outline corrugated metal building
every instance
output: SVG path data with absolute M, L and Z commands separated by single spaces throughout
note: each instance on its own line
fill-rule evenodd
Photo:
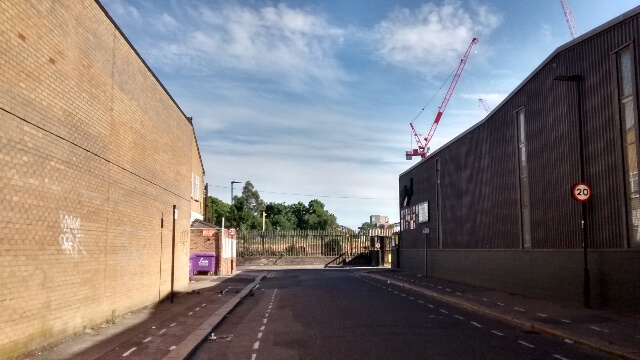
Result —
M 399 176 L 401 232 L 398 261 L 401 269 L 430 276 L 469 283 L 534 296 L 576 302 L 582 302 L 583 266 L 581 204 L 572 198 L 572 186 L 584 179 L 592 188 L 592 198 L 587 202 L 585 218 L 591 276 L 592 302 L 595 306 L 640 311 L 640 194 L 638 184 L 638 88 L 640 72 L 638 64 L 640 32 L 640 6 L 558 48 L 497 107 L 483 120 Z M 581 136 L 584 152 L 580 151 Z

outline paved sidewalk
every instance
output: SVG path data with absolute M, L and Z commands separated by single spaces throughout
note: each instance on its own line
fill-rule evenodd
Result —
M 216 277 L 208 276 L 195 276 L 189 284 L 189 288 L 187 292 L 175 296 L 173 304 L 168 300 L 123 316 L 111 325 L 99 326 L 80 335 L 69 339 L 51 348 L 34 351 L 18 359 L 123 359 L 162 359 L 173 351 L 184 350 L 187 344 L 198 345 L 192 341 L 184 342 L 193 334 L 203 329 L 203 325 L 215 326 L 228 312 L 230 303 L 238 301 L 249 292 L 249 288 L 263 272 L 245 271 L 231 276 Z
M 368 276 L 432 296 L 446 302 L 504 320 L 522 327 L 554 336 L 592 348 L 620 358 L 640 359 L 640 316 L 628 315 L 607 311 L 582 308 L 503 292 L 449 281 L 425 277 L 403 272 L 388 270 L 367 272 Z

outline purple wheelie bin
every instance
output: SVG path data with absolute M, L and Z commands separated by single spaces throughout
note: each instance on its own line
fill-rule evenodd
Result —
M 216 255 L 213 253 L 193 253 L 192 266 L 193 266 L 192 271 L 194 274 L 200 272 L 205 272 L 209 275 L 213 275 L 215 270 L 215 259 Z

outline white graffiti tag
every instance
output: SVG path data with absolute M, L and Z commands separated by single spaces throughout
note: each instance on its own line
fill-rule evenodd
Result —
M 62 230 L 62 233 L 59 238 L 59 242 L 63 249 L 66 253 L 77 257 L 80 250 L 84 255 L 85 253 L 82 247 L 81 242 L 83 236 L 80 231 L 80 219 L 76 217 L 64 215 L 61 212 L 60 217 L 60 222 Z

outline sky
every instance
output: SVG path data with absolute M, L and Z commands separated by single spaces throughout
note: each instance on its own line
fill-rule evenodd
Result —
M 372 215 L 389 215 L 391 222 L 399 221 L 398 176 L 419 160 L 406 161 L 404 152 L 413 146 L 409 123 L 417 116 L 413 124 L 422 136 L 427 134 L 449 85 L 448 81 L 474 36 L 478 39 L 429 147 L 437 149 L 487 116 L 477 99 L 483 98 L 493 109 L 535 69 L 553 50 L 572 39 L 559 0 L 516 1 L 506 0 L 440 1 L 380 0 L 266 1 L 194 0 L 100 0 L 106 9 L 195 126 L 210 195 L 230 203 L 232 181 L 242 182 L 234 186 L 234 194 L 239 194 L 245 181 L 251 181 L 266 202 L 291 203 L 319 198 L 342 225 L 356 229 Z M 637 0 L 567 0 L 581 35 L 638 5 Z

